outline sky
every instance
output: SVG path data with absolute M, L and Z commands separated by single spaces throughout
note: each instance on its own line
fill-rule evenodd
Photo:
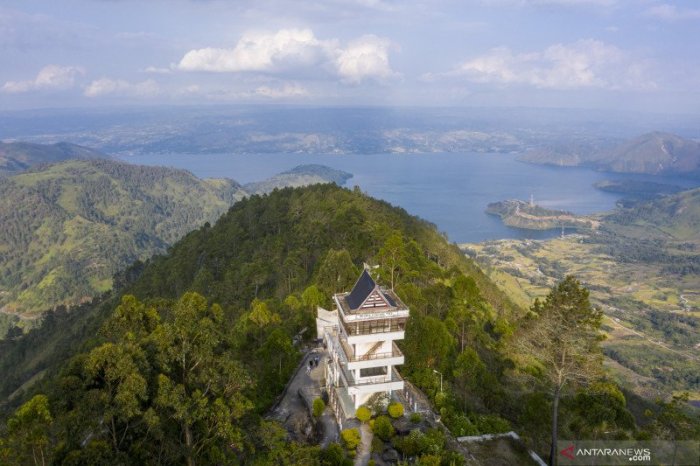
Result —
M 595 108 L 662 113 L 700 113 L 700 0 L 253 0 L 2 0 L 0 8 L 0 110 L 127 105 L 275 103 L 322 106 L 339 105 L 527 107 Z

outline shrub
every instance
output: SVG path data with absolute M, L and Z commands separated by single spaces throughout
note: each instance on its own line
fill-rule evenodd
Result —
M 345 429 L 341 431 L 341 437 L 344 445 L 349 451 L 354 451 L 360 443 L 361 439 L 359 431 L 357 428 L 351 428 L 349 429 Z
M 422 418 L 420 414 L 420 413 L 415 412 L 410 415 L 410 422 L 417 424 L 421 422 Z
M 417 429 L 413 429 L 406 437 L 397 437 L 394 442 L 395 447 L 406 456 L 413 457 L 411 456 L 416 456 L 422 453 L 427 449 L 429 442 L 425 435 Z
M 384 442 L 377 436 L 373 436 L 371 446 L 371 452 L 381 454 L 384 450 Z
M 443 421 L 453 435 L 457 437 L 462 436 L 480 435 L 480 431 L 471 421 L 466 415 L 460 413 L 446 417 L 445 417 Z
M 395 432 L 390 420 L 387 416 L 381 415 L 376 418 L 372 427 L 374 434 L 378 436 L 381 440 L 387 441 L 391 439 Z
M 441 457 L 438 455 L 424 455 L 419 458 L 417 465 L 422 466 L 440 466 L 441 462 Z
M 356 417 L 360 422 L 364 423 L 370 420 L 371 416 L 371 412 L 370 409 L 363 405 L 359 407 L 356 411 Z
M 313 402 L 312 408 L 313 414 L 313 416 L 317 418 L 321 416 L 326 407 L 325 403 L 324 402 L 321 398 L 316 398 Z
M 404 414 L 404 408 L 402 404 L 398 402 L 397 402 L 390 404 L 388 407 L 388 413 L 392 418 L 396 419 L 402 417 Z
M 478 430 L 482 433 L 504 433 L 510 431 L 511 427 L 510 423 L 506 420 L 496 415 L 483 415 L 476 418 L 476 423 Z
M 366 404 L 367 408 L 369 408 L 372 414 L 376 416 L 382 414 L 385 410 L 389 403 L 389 396 L 385 393 L 376 394 L 369 399 Z
M 342 448 L 339 444 L 335 443 L 330 443 L 326 449 L 321 451 L 320 458 L 323 464 L 329 466 L 343 466 L 345 459 L 345 454 Z

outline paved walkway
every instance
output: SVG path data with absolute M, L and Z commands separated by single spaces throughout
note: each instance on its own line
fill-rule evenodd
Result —
M 365 466 L 368 464 L 371 454 L 371 447 L 373 436 L 373 434 L 367 423 L 362 423 L 359 428 L 361 437 L 361 442 L 357 450 L 357 455 L 354 462 L 354 466 Z
M 324 373 L 323 365 L 328 353 L 323 350 L 316 348 L 305 355 L 301 364 L 292 377 L 281 400 L 268 416 L 282 423 L 288 428 L 287 422 L 294 413 L 308 411 L 314 399 L 321 396 L 321 383 Z M 320 419 L 322 436 L 320 444 L 323 448 L 333 442 L 337 442 L 339 437 L 337 424 L 330 410 L 326 409 Z M 309 371 L 309 361 L 319 357 L 319 364 Z

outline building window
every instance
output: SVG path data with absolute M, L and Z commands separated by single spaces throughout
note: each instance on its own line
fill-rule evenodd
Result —
M 406 323 L 406 318 L 395 318 L 393 319 L 383 319 L 355 322 L 345 322 L 342 318 L 341 321 L 347 335 L 370 334 L 404 331 Z
M 360 377 L 368 377 L 383 376 L 387 375 L 387 366 L 380 366 L 382 367 L 364 368 L 360 369 Z

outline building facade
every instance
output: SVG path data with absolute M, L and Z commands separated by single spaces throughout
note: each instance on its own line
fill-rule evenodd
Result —
M 354 417 L 356 409 L 377 394 L 392 394 L 403 390 L 404 383 L 395 367 L 404 363 L 404 356 L 395 342 L 404 338 L 406 324 L 409 314 L 409 310 L 393 291 L 380 287 L 365 269 L 350 292 L 337 294 L 333 298 L 336 308 L 337 317 L 335 325 L 324 325 L 322 337 L 329 353 L 329 358 L 325 367 L 325 379 L 330 401 L 336 412 L 347 418 Z M 323 322 L 328 322 L 328 311 L 325 311 Z

